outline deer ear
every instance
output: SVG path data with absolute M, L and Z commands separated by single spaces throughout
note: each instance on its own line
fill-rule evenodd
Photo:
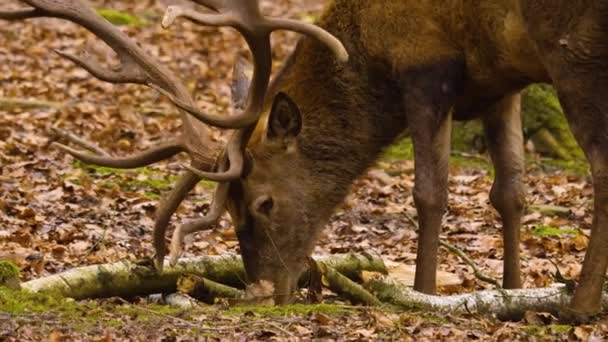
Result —
M 233 72 L 231 88 L 232 104 L 233 108 L 238 109 L 244 109 L 247 99 L 252 76 L 253 68 L 250 62 L 244 58 L 239 57 L 235 63 L 233 68 Z
M 301 113 L 298 107 L 290 97 L 284 93 L 279 93 L 275 96 L 269 118 L 268 127 L 268 138 L 280 138 L 295 137 L 300 133 L 302 126 L 302 120 Z

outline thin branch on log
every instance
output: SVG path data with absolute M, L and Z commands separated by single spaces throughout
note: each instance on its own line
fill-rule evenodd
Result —
M 179 293 L 188 295 L 188 296 L 208 304 L 214 304 L 216 298 L 238 299 L 244 296 L 244 292 L 235 288 L 218 283 L 202 277 L 190 274 L 186 274 L 181 276 L 178 280 L 177 287 Z
M 503 289 L 481 291 L 473 293 L 449 296 L 436 296 L 423 294 L 403 285 L 389 277 L 383 277 L 368 281 L 365 287 L 375 294 L 381 301 L 395 305 L 404 309 L 419 309 L 427 311 L 451 313 L 462 313 L 492 314 L 504 319 L 517 318 L 522 316 L 527 311 L 548 312 L 556 314 L 570 303 L 571 296 L 563 285 L 556 285 L 552 287 L 544 288 L 505 290 Z M 602 300 L 605 308 L 608 304 L 608 296 L 604 295 Z
M 243 288 L 245 284 L 245 273 L 240 256 L 228 256 L 206 256 L 181 260 L 174 266 L 170 266 L 166 261 L 163 273 L 157 272 L 152 265 L 141 265 L 126 261 L 111 264 L 97 265 L 81 267 L 47 277 L 26 282 L 22 284 L 22 288 L 35 292 L 55 292 L 67 297 L 78 299 L 109 297 L 122 297 L 127 298 L 158 293 L 175 293 L 178 278 L 184 274 L 192 274 L 236 288 Z M 348 277 L 353 277 L 356 281 L 360 278 L 359 274 L 364 271 L 385 273 L 386 269 L 381 259 L 377 256 L 365 255 L 344 254 L 318 257 L 317 260 L 322 262 Z M 304 274 L 299 283 L 305 283 L 308 275 Z
M 451 253 L 457 256 L 473 269 L 474 274 L 476 278 L 482 281 L 493 285 L 497 287 L 497 288 L 501 288 L 501 284 L 498 280 L 483 273 L 475 263 L 465 252 L 453 245 L 445 241 L 441 240 L 439 242 L 440 246 L 444 247 Z M 419 226 L 417 221 L 411 217 L 408 213 L 404 211 L 403 214 L 414 226 L 419 231 Z
M 480 280 L 493 285 L 497 288 L 501 288 L 502 287 L 500 283 L 497 279 L 491 277 L 484 274 L 473 261 L 473 260 L 468 257 L 463 251 L 452 245 L 444 241 L 440 241 L 440 245 L 445 248 L 450 252 L 455 255 L 459 257 L 468 265 L 472 268 L 475 276 Z
M 335 293 L 348 299 L 355 304 L 363 304 L 371 306 L 381 306 L 382 302 L 362 286 L 343 275 L 331 266 L 329 266 L 322 262 L 318 262 L 318 268 L 322 274 L 324 285 Z

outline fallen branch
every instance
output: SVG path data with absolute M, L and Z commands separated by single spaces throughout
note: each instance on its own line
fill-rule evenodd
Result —
M 342 296 L 349 300 L 355 304 L 363 304 L 373 306 L 381 306 L 382 302 L 362 286 L 343 275 L 332 267 L 328 266 L 324 262 L 319 262 L 318 267 L 323 277 L 323 281 L 328 288 L 337 294 Z
M 451 253 L 457 256 L 464 262 L 472 268 L 476 278 L 482 281 L 493 285 L 497 287 L 497 288 L 501 288 L 500 282 L 498 280 L 483 273 L 471 258 L 467 256 L 465 252 L 453 245 L 445 241 L 441 240 L 439 242 L 440 246 L 444 247 Z M 417 231 L 419 230 L 418 222 L 411 217 L 407 212 L 403 212 L 403 215 L 413 224 Z
M 572 210 L 569 208 L 560 206 L 550 205 L 531 205 L 526 208 L 530 211 L 534 212 L 538 212 L 546 216 L 554 216 L 567 217 L 572 214 Z
M 35 292 L 52 292 L 76 299 L 111 297 L 120 297 L 127 298 L 158 293 L 174 293 L 177 289 L 177 279 L 184 274 L 192 274 L 239 289 L 245 286 L 245 273 L 240 256 L 228 256 L 207 256 L 180 260 L 174 267 L 166 263 L 162 273 L 158 273 L 151 264 L 142 265 L 126 261 L 110 264 L 88 266 L 76 268 L 62 273 L 30 281 L 22 284 L 22 288 Z M 315 258 L 341 273 L 356 280 L 360 279 L 360 273 L 366 271 L 387 273 L 381 258 L 370 255 L 343 254 Z M 308 274 L 304 274 L 300 282 L 305 284 Z
M 368 281 L 365 286 L 377 296 L 381 301 L 392 304 L 404 309 L 418 309 L 427 311 L 457 314 L 468 313 L 485 314 L 492 314 L 504 319 L 508 319 L 521 317 L 526 311 L 547 312 L 556 314 L 570 302 L 571 296 L 563 285 L 556 285 L 552 287 L 544 288 L 505 290 L 501 289 L 495 290 L 486 290 L 473 293 L 449 296 L 436 296 L 423 294 L 403 285 L 389 277 L 382 277 Z M 603 302 L 604 307 L 608 306 L 608 297 L 604 295 Z
M 202 277 L 190 274 L 186 275 L 182 275 L 178 280 L 177 285 L 177 289 L 179 293 L 184 294 L 208 304 L 214 304 L 216 298 L 220 298 L 235 299 L 243 297 L 244 292 L 235 288 L 218 283 Z
M 6 97 L 0 97 L 0 110 L 25 109 L 60 109 L 64 107 L 63 103 L 52 102 L 40 100 Z
M 95 144 L 75 135 L 75 134 L 64 130 L 57 127 L 53 127 L 49 130 L 58 138 L 63 139 L 89 151 L 90 151 L 102 156 L 110 156 L 107 152 L 96 145 Z
M 468 257 L 464 252 L 453 245 L 448 243 L 444 241 L 440 241 L 440 245 L 448 250 L 448 251 L 457 256 L 464 262 L 472 268 L 474 273 L 475 277 L 480 280 L 493 285 L 497 288 L 501 288 L 502 287 L 499 281 L 496 279 L 486 275 L 480 270 L 473 260 Z

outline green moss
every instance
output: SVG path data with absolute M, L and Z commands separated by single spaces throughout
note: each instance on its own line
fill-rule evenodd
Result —
M 149 304 L 145 305 L 120 305 L 113 308 L 113 313 L 122 316 L 136 317 L 140 320 L 155 320 L 162 316 L 176 316 L 183 317 L 185 312 L 182 308 L 165 305 Z
M 584 159 L 584 155 L 571 132 L 555 90 L 550 85 L 542 84 L 536 84 L 527 88 L 524 92 L 522 98 L 522 116 L 524 128 L 524 132 L 527 137 L 533 137 L 540 129 L 547 129 L 559 143 L 560 147 L 560 158 L 567 160 L 579 160 Z
M 572 330 L 573 327 L 569 325 L 565 325 L 553 324 L 548 326 L 547 327 L 547 328 L 558 333 L 567 333 Z
M 0 287 L 0 306 L 3 312 L 11 314 L 44 313 L 52 311 L 64 315 L 72 316 L 75 314 L 81 314 L 85 312 L 85 308 L 81 307 L 74 301 L 70 299 L 66 299 L 58 295 L 35 293 L 23 290 L 14 290 L 3 287 Z
M 161 195 L 157 193 L 146 191 L 145 193 L 144 191 L 143 197 L 150 200 L 157 200 L 161 199 Z
M 561 237 L 567 235 L 576 235 L 580 233 L 577 230 L 572 228 L 561 228 L 549 226 L 541 225 L 536 225 L 532 230 L 532 234 L 539 237 Z
M 529 325 L 527 326 L 523 326 L 522 329 L 523 332 L 528 335 L 534 336 L 538 336 L 543 335 L 545 329 L 543 327 L 535 325 Z
M 97 166 L 83 163 L 76 160 L 73 164 L 74 167 L 84 170 L 87 174 L 93 176 L 112 177 L 111 179 L 105 180 L 98 183 L 98 185 L 104 188 L 111 189 L 118 185 L 122 190 L 133 190 L 139 188 L 146 188 L 152 190 L 146 193 L 146 197 L 158 197 L 160 192 L 171 189 L 173 183 L 177 180 L 177 176 L 168 176 L 154 169 L 148 167 L 144 167 L 130 170 L 118 169 Z
M 383 156 L 384 160 L 391 162 L 403 160 L 410 160 L 414 159 L 414 150 L 412 140 L 408 137 L 404 137 L 397 142 L 386 149 Z
M 163 191 L 171 189 L 172 185 L 176 179 L 175 177 L 168 177 L 166 178 L 156 178 L 138 179 L 126 182 L 126 185 L 131 188 L 149 188 L 161 191 Z
M 203 180 L 199 182 L 197 186 L 199 186 L 205 189 L 209 190 L 210 189 L 214 189 L 218 183 L 206 180 Z
M 0 284 L 6 283 L 5 282 L 10 279 L 17 278 L 18 278 L 19 274 L 19 269 L 16 265 L 11 262 L 5 261 L 0 261 Z
M 481 151 L 485 150 L 485 139 L 482 124 L 480 120 L 471 120 L 473 121 L 457 122 L 453 123 L 452 140 L 452 150 L 456 151 L 472 153 L 478 153 Z
M 554 336 L 555 333 L 560 334 L 565 334 L 570 332 L 573 327 L 569 325 L 564 325 L 552 324 L 547 326 L 531 325 L 523 326 L 522 331 L 528 335 L 536 337 Z
M 139 321 L 149 322 L 166 321 L 166 316 L 187 317 L 182 309 L 169 306 L 155 305 L 118 305 L 114 302 L 100 301 L 87 301 L 79 302 L 58 295 L 45 293 L 35 293 L 23 290 L 13 290 L 0 286 L 0 311 L 10 315 L 48 314 L 52 315 L 53 321 L 77 331 L 90 331 L 100 325 L 117 328 L 129 324 L 127 318 L 135 318 Z
M 328 315 L 337 315 L 348 311 L 345 307 L 329 304 L 308 305 L 304 304 L 292 304 L 294 305 L 278 306 L 239 306 L 231 307 L 222 313 L 229 315 L 234 315 L 239 316 L 246 313 L 253 313 L 268 317 L 282 317 L 296 315 L 306 315 L 310 313 L 320 313 Z
M 146 21 L 128 13 L 122 12 L 116 10 L 108 9 L 100 9 L 96 12 L 114 25 L 121 26 L 129 25 L 133 25 L 137 26 L 142 25 L 146 23 Z
M 414 150 L 411 138 L 406 137 L 387 148 L 382 158 L 381 159 L 388 162 L 394 162 L 404 160 L 414 160 Z M 488 160 L 479 155 L 473 154 L 469 156 L 462 153 L 456 152 L 452 154 L 450 161 L 450 165 L 458 167 L 469 168 L 480 168 L 485 169 L 492 173 L 492 167 Z
M 545 171 L 550 171 L 561 170 L 565 171 L 570 174 L 581 177 L 589 176 L 590 170 L 589 163 L 584 159 L 579 160 L 577 159 L 569 160 L 565 160 L 549 158 L 544 158 L 539 161 L 533 161 L 529 164 L 533 167 L 538 168 Z

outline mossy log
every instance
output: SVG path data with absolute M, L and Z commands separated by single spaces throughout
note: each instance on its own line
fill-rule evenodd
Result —
M 115 296 L 127 298 L 158 293 L 174 293 L 177 289 L 177 279 L 184 274 L 190 274 L 202 277 L 229 286 L 237 288 L 243 288 L 246 277 L 240 256 L 231 256 L 207 256 L 180 260 L 175 266 L 166 264 L 162 273 L 157 272 L 150 263 L 138 264 L 126 261 L 109 264 L 80 267 L 55 275 L 23 283 L 22 288 L 35 292 L 52 292 L 76 299 L 111 297 Z M 386 273 L 386 269 L 380 257 L 371 255 L 344 254 L 319 257 L 315 259 L 332 267 L 344 275 L 359 281 L 361 272 L 368 271 Z M 301 279 L 301 283 L 305 283 L 308 276 L 305 272 Z
M 522 113 L 523 129 L 526 140 L 532 142 L 535 152 L 548 157 L 566 160 L 584 160 L 584 155 L 571 132 L 555 91 L 549 84 L 534 84 L 525 89 L 522 94 Z M 481 123 L 477 120 L 465 122 L 459 122 L 454 125 L 453 140 L 453 147 L 455 151 L 470 152 L 485 152 L 485 142 Z
M 0 286 L 4 286 L 13 289 L 19 289 L 20 287 L 19 274 L 19 270 L 17 266 L 11 262 L 7 261 L 0 261 Z
M 420 293 L 388 277 L 383 277 L 370 280 L 364 285 L 381 300 L 407 310 L 416 309 L 426 311 L 460 314 L 470 313 L 484 315 L 494 315 L 502 319 L 517 319 L 522 317 L 526 311 L 547 312 L 557 314 L 571 301 L 571 295 L 567 290 L 565 285 L 558 284 L 547 288 L 541 288 L 506 290 L 499 289 L 495 290 L 486 290 L 472 293 L 448 296 L 436 296 Z M 608 307 L 608 296 L 604 295 L 602 300 L 604 308 Z

